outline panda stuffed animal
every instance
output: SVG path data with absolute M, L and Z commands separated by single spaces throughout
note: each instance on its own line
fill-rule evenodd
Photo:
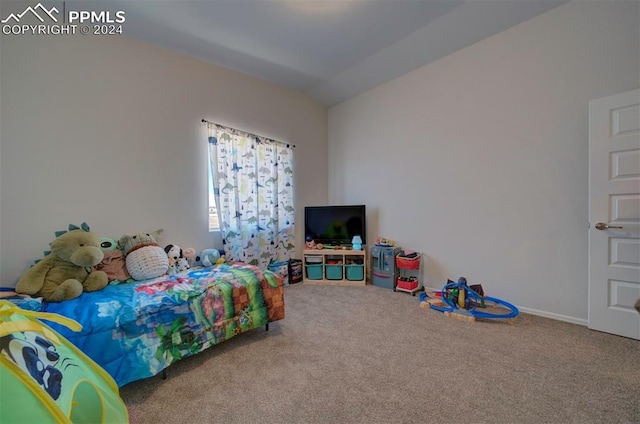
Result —
M 168 244 L 164 249 L 169 261 L 169 265 L 168 272 L 169 275 L 178 274 L 186 271 L 191 268 L 187 260 L 184 256 L 182 249 L 178 245 Z

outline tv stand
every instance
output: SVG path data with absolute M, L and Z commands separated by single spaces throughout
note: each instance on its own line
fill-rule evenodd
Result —
M 366 250 L 352 250 L 346 249 L 334 248 L 332 249 L 305 249 L 303 253 L 303 261 L 304 271 L 303 284 L 317 285 L 366 286 Z

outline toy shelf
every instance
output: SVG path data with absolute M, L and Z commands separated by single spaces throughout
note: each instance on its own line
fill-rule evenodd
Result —
M 366 285 L 366 252 L 362 250 L 330 249 L 304 249 L 303 256 L 304 273 L 303 284 L 317 285 L 363 286 Z

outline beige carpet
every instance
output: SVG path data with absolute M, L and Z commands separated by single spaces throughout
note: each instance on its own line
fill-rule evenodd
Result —
M 585 327 L 524 314 L 515 319 L 514 326 L 502 321 L 463 322 L 420 307 L 417 297 L 373 286 L 360 287 L 310 286 L 296 284 L 286 288 L 286 319 L 271 324 L 268 333 L 260 327 L 169 367 L 167 381 L 157 377 L 132 383 L 120 389 L 128 408 L 132 423 L 566 423 L 640 423 L 640 342 L 589 330 Z

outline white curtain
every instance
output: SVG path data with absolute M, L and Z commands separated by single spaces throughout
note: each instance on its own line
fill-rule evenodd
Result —
M 266 267 L 271 263 L 288 260 L 294 250 L 293 149 L 290 145 L 219 125 L 209 124 L 209 150 L 214 191 L 225 252 L 228 259 L 241 261 L 262 267 Z

